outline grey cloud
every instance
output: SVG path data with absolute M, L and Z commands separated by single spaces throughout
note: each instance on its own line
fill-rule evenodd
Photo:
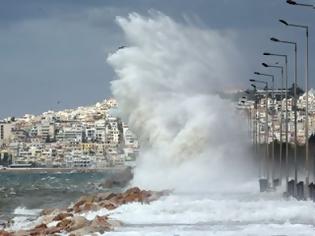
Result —
M 299 76 L 301 83 L 303 76 L 303 57 L 302 53 L 304 40 L 302 32 L 286 28 L 277 22 L 278 18 L 290 19 L 297 23 L 309 23 L 314 22 L 315 16 L 314 12 L 307 9 L 290 7 L 281 0 L 269 0 L 265 1 L 257 0 L 223 0 L 219 1 L 199 0 L 190 1 L 178 0 L 167 1 L 163 0 L 88 0 L 56 0 L 52 1 L 44 0 L 2 0 L 0 10 L 0 79 L 2 92 L 0 94 L 0 118 L 11 115 L 21 115 L 27 112 L 36 113 L 43 112 L 50 108 L 58 109 L 93 103 L 111 95 L 109 87 L 111 81 L 115 76 L 112 70 L 105 62 L 106 55 L 116 49 L 125 42 L 120 29 L 115 22 L 116 15 L 125 16 L 130 12 L 145 14 L 151 9 L 158 10 L 180 22 L 197 25 L 204 28 L 211 28 L 226 32 L 233 32 L 235 36 L 235 42 L 242 54 L 242 58 L 249 58 L 246 62 L 253 71 L 264 69 L 259 66 L 262 60 L 273 60 L 260 56 L 265 49 L 280 52 L 286 52 L 290 54 L 290 69 L 292 62 L 292 49 L 269 42 L 268 37 L 273 36 L 278 36 L 299 42 Z M 249 74 L 247 78 L 238 78 L 240 86 L 247 86 L 247 81 L 253 75 Z M 315 62 L 314 54 L 311 54 L 311 65 Z M 310 51 L 315 51 L 314 44 L 310 43 Z M 62 103 L 57 107 L 56 102 L 60 100 Z M 311 38 L 315 35 L 311 27 Z M 310 85 L 315 86 L 314 80 Z M 315 73 L 311 71 L 311 78 Z

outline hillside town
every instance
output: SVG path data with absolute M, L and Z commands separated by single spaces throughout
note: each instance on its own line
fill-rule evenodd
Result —
M 55 168 L 103 168 L 119 166 L 134 166 L 138 151 L 138 142 L 135 136 L 124 122 L 118 117 L 111 115 L 111 111 L 117 107 L 117 102 L 113 99 L 108 99 L 92 106 L 82 107 L 75 109 L 69 109 L 62 111 L 49 111 L 39 115 L 33 115 L 27 114 L 19 118 L 10 117 L 0 121 L 0 166 L 13 168 L 30 167 Z
M 238 108 L 245 111 L 249 119 L 248 123 L 257 142 L 260 143 L 265 143 L 265 133 L 266 111 L 266 99 L 264 95 L 267 92 L 264 90 L 255 90 L 255 96 L 247 92 L 247 96 L 241 97 L 238 102 Z M 274 140 L 280 140 L 280 132 L 282 135 L 282 140 L 285 140 L 285 122 L 286 100 L 285 98 L 281 99 L 281 93 L 284 94 L 284 91 L 275 90 L 275 99 L 271 99 L 271 91 L 269 91 L 268 102 L 268 132 L 269 130 L 268 140 L 269 144 Z M 297 102 L 297 143 L 301 145 L 305 144 L 305 121 L 306 115 L 305 111 L 306 105 L 306 93 L 301 92 Z M 315 90 L 311 89 L 308 93 L 309 120 L 309 137 L 315 133 Z M 294 143 L 294 99 L 292 96 L 288 96 L 288 139 L 289 143 Z M 281 122 L 282 124 L 282 132 L 281 132 Z

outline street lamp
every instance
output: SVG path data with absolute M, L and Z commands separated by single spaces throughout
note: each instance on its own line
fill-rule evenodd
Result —
M 296 110 L 297 102 L 297 44 L 296 42 L 280 40 L 276 38 L 273 37 L 269 39 L 272 40 L 270 41 L 287 44 L 294 45 L 295 59 L 295 64 L 294 83 L 294 131 L 295 129 L 294 136 L 295 143 L 294 148 L 294 179 L 295 183 L 294 184 L 294 194 L 296 193 L 297 175 L 297 132 L 297 108 Z
M 315 8 L 315 6 L 311 4 L 306 4 L 298 3 L 295 1 L 291 0 L 287 0 L 286 2 L 291 5 L 302 6 L 310 7 Z
M 291 24 L 287 22 L 284 20 L 280 19 L 279 21 L 285 25 L 288 26 L 304 29 L 306 34 L 306 45 L 305 62 L 306 60 L 305 67 L 305 83 L 306 97 L 306 101 L 305 114 L 306 112 L 305 121 L 305 161 L 306 177 L 305 182 L 307 187 L 309 184 L 310 171 L 309 162 L 309 126 L 308 128 L 309 122 L 309 105 L 308 107 L 309 99 L 309 93 L 308 95 L 309 87 L 309 37 L 309 27 L 305 25 Z
M 275 155 L 274 140 L 274 120 L 273 116 L 274 112 L 273 110 L 272 115 L 272 120 L 271 118 L 272 127 L 272 161 L 271 166 L 272 170 L 271 174 L 272 173 L 271 180 L 272 178 L 272 185 L 274 181 L 274 163 Z M 274 111 L 274 109 L 274 75 L 257 72 L 254 72 L 254 74 L 266 77 L 271 78 L 272 82 L 272 96 L 271 94 L 272 100 L 272 105 Z M 268 134 L 268 142 L 269 140 L 269 132 Z M 267 102 L 268 104 L 268 100 L 267 98 Z M 269 141 L 268 144 L 266 145 L 269 145 Z M 268 178 L 269 180 L 269 177 Z
M 260 114 L 260 110 L 258 109 L 259 105 L 260 98 L 258 93 L 257 91 L 257 87 L 255 84 L 251 84 L 252 89 L 253 88 L 255 95 L 255 110 L 256 108 L 255 115 L 255 144 L 256 142 L 255 149 L 256 157 L 258 158 L 259 166 L 259 179 L 262 175 L 261 176 L 262 171 L 262 167 L 261 150 L 260 146 L 261 142 L 261 128 L 260 121 L 261 119 Z
M 249 94 L 254 94 L 254 111 L 253 113 L 255 114 L 251 115 L 251 116 L 253 127 L 252 132 L 254 148 L 255 148 L 255 154 L 257 159 L 259 157 L 258 152 L 257 132 L 257 123 L 258 125 L 257 118 L 257 104 L 258 102 L 257 89 L 256 85 L 252 84 L 251 83 L 251 87 L 253 87 L 253 92 L 245 91 Z M 249 113 L 252 114 L 252 113 L 253 112 Z
M 264 63 L 262 63 L 263 66 L 269 68 L 276 68 L 281 69 L 281 92 L 280 99 L 281 103 L 280 118 L 280 141 L 279 156 L 279 160 L 280 178 L 280 184 L 282 180 L 282 142 L 282 129 L 283 125 L 282 124 L 283 116 L 282 101 L 283 97 L 283 93 L 282 89 L 283 87 L 284 75 L 283 66 L 271 65 Z M 275 188 L 276 186 L 279 183 L 274 183 Z
M 269 135 L 268 128 L 268 82 L 260 80 L 250 79 L 249 82 L 261 83 L 265 85 L 266 89 L 265 98 L 266 96 L 265 119 L 265 136 L 266 150 L 264 164 L 265 168 L 264 168 L 266 172 L 267 178 L 261 178 L 259 179 L 260 191 L 263 192 L 267 191 L 267 190 L 269 186 L 269 178 L 268 165 L 267 163 L 269 155 L 268 139 Z M 255 73 L 256 75 L 260 75 L 260 73 L 256 72 Z
M 261 151 L 261 146 L 260 148 L 261 140 L 261 127 L 260 123 L 261 123 L 260 109 L 258 109 L 259 105 L 260 97 L 257 92 L 257 87 L 255 84 L 251 84 L 251 85 L 256 93 L 255 103 L 256 105 L 256 128 L 256 154 L 259 161 L 259 177 L 261 177 L 262 169 Z
M 266 56 L 272 56 L 285 58 L 285 75 L 286 73 L 285 80 L 285 122 L 285 135 L 286 149 L 285 153 L 286 167 L 286 179 L 287 193 L 288 191 L 289 173 L 289 154 L 288 156 L 289 150 L 288 131 L 288 124 L 289 120 L 288 115 L 288 60 L 288 56 L 284 54 L 279 54 L 266 52 L 262 54 Z

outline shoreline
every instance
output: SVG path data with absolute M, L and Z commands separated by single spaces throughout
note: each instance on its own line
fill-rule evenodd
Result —
M 127 169 L 129 167 L 122 166 L 124 167 L 117 167 L 97 168 L 4 168 L 0 169 L 0 174 L 3 173 L 17 173 L 15 174 L 24 173 L 57 173 L 55 174 L 62 173 L 93 173 L 109 171 L 123 171 Z
M 38 215 L 25 215 L 28 216 L 33 216 L 33 219 L 28 219 L 28 225 L 22 226 L 20 222 L 14 222 L 14 218 L 7 221 L 0 221 L 0 235 L 10 236 L 17 235 L 48 235 L 65 233 L 73 235 L 89 235 L 97 233 L 103 234 L 103 233 L 112 231 L 119 227 L 123 226 L 123 222 L 110 217 L 113 210 L 123 205 L 136 202 L 143 204 L 148 204 L 159 199 L 161 197 L 169 194 L 169 191 L 158 191 L 142 190 L 137 187 L 132 187 L 126 190 L 117 193 L 115 192 L 100 192 L 82 196 L 75 201 L 75 202 L 64 208 L 43 208 Z M 89 213 L 96 214 L 92 217 L 88 216 Z

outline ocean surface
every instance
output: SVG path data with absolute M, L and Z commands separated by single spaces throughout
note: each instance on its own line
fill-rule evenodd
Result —
M 78 199 L 80 196 L 106 190 L 101 185 L 111 176 L 118 172 L 109 169 L 102 172 L 94 172 L 84 173 L 80 172 L 60 173 L 0 173 L 0 220 L 7 220 L 13 217 L 28 215 L 32 215 L 36 216 L 40 209 L 51 208 L 60 208 L 67 207 L 72 202 Z
M 123 221 L 126 225 L 113 232 L 104 235 L 136 236 L 140 235 L 157 236 L 167 235 L 172 236 L 188 236 L 192 235 L 201 236 L 257 236 L 267 236 L 271 235 L 278 236 L 310 236 L 315 235 L 315 204 L 310 201 L 298 201 L 294 199 L 284 199 L 282 196 L 282 190 L 272 193 L 259 193 L 255 183 L 250 183 L 245 191 L 221 192 L 188 193 L 176 193 L 165 197 L 149 205 L 144 205 L 137 203 L 125 205 L 113 211 L 111 217 Z
M 200 236 L 257 236 L 266 236 L 270 235 L 277 236 L 308 236 L 315 235 L 315 204 L 311 201 L 298 201 L 294 199 L 284 199 L 282 195 L 283 189 L 270 193 L 259 193 L 256 182 L 251 182 L 239 188 L 230 189 L 230 191 L 221 190 L 217 191 L 191 192 L 175 192 L 149 204 L 133 203 L 122 206 L 112 211 L 104 209 L 96 212 L 82 213 L 88 220 L 92 220 L 97 215 L 101 216 L 109 214 L 111 218 L 122 221 L 124 225 L 113 232 L 108 232 L 103 235 L 124 236 L 160 236 L 164 235 L 175 236 L 189 236 L 193 235 Z M 60 206 L 66 206 L 83 192 L 90 191 L 97 191 L 97 181 L 108 176 L 106 173 L 102 174 L 83 175 L 69 174 L 42 176 L 42 180 L 51 183 L 43 185 L 36 181 L 35 186 L 44 186 L 45 192 L 38 189 L 34 191 L 29 190 L 20 190 L 11 201 L 11 207 L 3 208 L 13 212 L 15 222 L 12 228 L 16 230 L 34 226 L 30 220 L 37 217 L 41 208 Z

